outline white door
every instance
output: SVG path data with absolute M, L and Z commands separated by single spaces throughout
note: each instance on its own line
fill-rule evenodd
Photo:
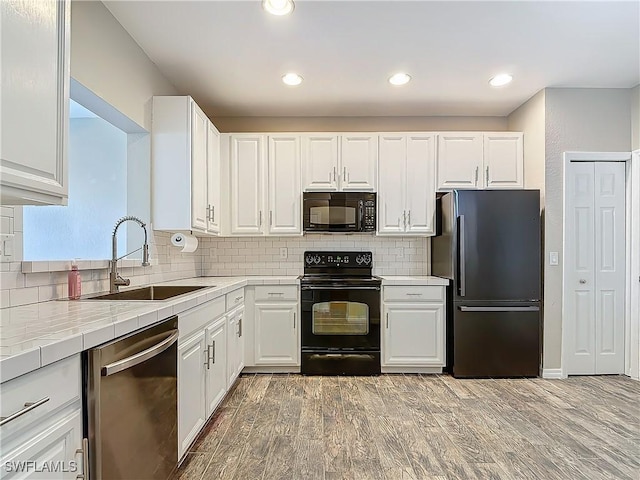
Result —
M 624 312 L 625 276 L 625 162 L 571 162 L 569 168 L 567 186 L 567 199 L 565 279 L 568 283 L 570 294 L 566 300 L 567 310 L 565 339 L 567 344 L 566 374 L 624 374 Z
M 425 304 L 390 304 L 385 307 L 385 324 L 383 342 L 383 366 L 444 366 L 444 318 L 443 305 Z
M 210 416 L 223 398 L 227 389 L 226 347 L 227 341 L 226 334 L 226 317 L 206 328 L 207 366 L 206 397 L 207 401 L 207 416 Z
M 485 188 L 524 188 L 523 167 L 523 133 L 504 132 L 502 133 L 488 134 L 484 134 L 484 182 Z
M 231 141 L 231 233 L 241 235 L 259 235 L 263 233 L 264 214 L 263 210 L 264 200 L 264 137 L 259 135 L 232 135 Z
M 297 303 L 275 303 L 273 304 L 256 304 L 255 311 L 255 361 L 256 365 L 267 365 L 271 366 L 286 365 L 298 365 L 298 339 Z
M 191 183 L 191 199 L 192 227 L 197 230 L 206 231 L 208 224 L 207 214 L 208 210 L 207 183 L 207 162 L 208 158 L 207 151 L 208 128 L 209 120 L 199 107 L 193 101 L 191 104 L 192 111 L 191 122 L 191 170 L 192 174 Z
M 301 222 L 300 153 L 300 145 L 299 136 L 269 136 L 268 173 L 268 230 L 269 234 L 286 235 L 297 235 L 302 233 Z
M 407 149 L 405 136 L 396 134 L 382 134 L 379 140 L 379 188 L 377 201 L 378 205 L 378 234 L 401 234 L 405 233 L 406 217 L 405 201 L 406 185 L 405 180 L 407 173 L 405 160 Z
M 207 160 L 207 193 L 209 210 L 208 211 L 208 223 L 207 232 L 216 234 L 220 233 L 221 205 L 220 199 L 221 179 L 220 137 L 219 133 L 215 126 L 210 122 L 208 123 Z
M 178 346 L 178 457 L 181 458 L 197 435 L 206 421 L 205 385 L 206 370 L 205 366 L 206 356 L 205 331 L 203 330 Z
M 378 143 L 377 135 L 357 134 L 343 134 L 341 137 L 341 150 L 340 154 L 341 162 L 341 168 L 338 173 L 340 180 L 340 189 L 343 191 L 376 191 L 377 185 Z
M 411 234 L 435 234 L 435 136 L 431 135 L 411 134 L 407 136 L 406 175 L 405 201 L 407 213 L 406 233 Z
M 310 134 L 301 136 L 302 159 L 303 173 L 303 185 L 305 191 L 334 191 L 338 189 L 338 135 L 324 135 Z
M 437 188 L 441 190 L 482 188 L 483 184 L 480 169 L 483 163 L 483 134 L 443 133 L 438 135 L 437 180 Z

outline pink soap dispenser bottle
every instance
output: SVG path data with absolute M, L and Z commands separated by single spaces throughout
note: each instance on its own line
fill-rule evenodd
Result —
M 77 261 L 73 260 L 71 265 L 71 269 L 68 275 L 68 296 L 70 300 L 76 300 L 80 298 L 81 294 L 81 276 L 78 267 Z

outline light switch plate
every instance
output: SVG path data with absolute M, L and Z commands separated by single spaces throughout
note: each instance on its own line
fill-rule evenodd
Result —
M 553 266 L 555 266 L 559 265 L 559 253 L 557 252 L 550 252 L 549 255 L 549 264 Z

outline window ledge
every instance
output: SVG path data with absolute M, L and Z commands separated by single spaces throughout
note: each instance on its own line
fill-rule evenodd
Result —
M 22 273 L 42 273 L 67 271 L 71 270 L 71 260 L 61 261 L 25 261 L 21 262 L 21 269 Z M 88 270 L 109 269 L 110 260 L 77 260 L 79 270 Z M 141 267 L 141 259 L 121 259 L 118 263 L 118 268 L 127 267 Z M 157 259 L 150 259 L 150 266 L 158 265 Z

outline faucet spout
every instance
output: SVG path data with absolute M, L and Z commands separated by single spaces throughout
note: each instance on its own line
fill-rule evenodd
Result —
M 143 254 L 142 262 L 142 266 L 150 266 L 149 259 L 148 237 L 145 223 L 137 217 L 133 216 L 126 216 L 121 218 L 117 221 L 113 230 L 112 239 L 112 258 L 110 264 L 110 293 L 115 293 L 119 291 L 119 286 L 128 286 L 131 280 L 122 278 L 117 271 L 117 261 L 122 258 L 141 249 Z M 117 231 L 120 225 L 126 221 L 134 221 L 140 225 L 144 232 L 144 242 L 143 246 L 126 254 L 121 257 L 118 257 L 117 252 Z

